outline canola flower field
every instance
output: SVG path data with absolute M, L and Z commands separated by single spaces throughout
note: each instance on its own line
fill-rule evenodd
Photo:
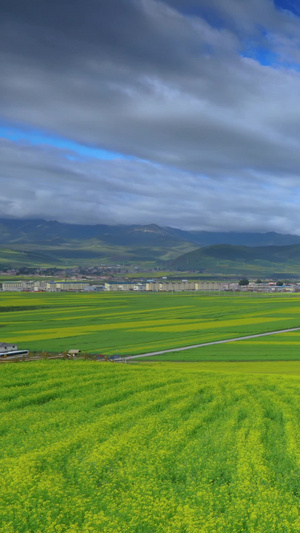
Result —
M 179 347 L 183 346 L 300 326 L 300 294 L 268 294 L 224 293 L 213 294 L 197 293 L 148 293 L 144 294 L 126 293 L 0 293 L 0 328 L 2 341 L 16 343 L 21 348 L 36 351 L 58 352 L 75 348 L 92 353 L 103 353 L 109 355 L 131 355 Z M 294 332 L 281 336 L 275 335 L 262 340 L 258 339 L 223 345 L 192 350 L 162 357 L 166 360 L 245 359 L 300 359 L 300 354 L 298 348 L 300 333 Z
M 0 513 L 1 533 L 294 533 L 300 530 L 300 362 L 224 363 L 150 363 L 126 365 L 85 361 L 41 361 L 37 362 L 2 365 L 0 377 L 1 415 L 0 424 L 1 455 L 0 460 Z

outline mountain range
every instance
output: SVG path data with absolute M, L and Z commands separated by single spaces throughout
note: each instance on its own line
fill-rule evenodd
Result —
M 294 267 L 300 259 L 300 236 L 272 232 L 266 233 L 189 231 L 168 227 L 161 227 L 155 224 L 143 225 L 77 225 L 39 219 L 0 219 L 0 264 L 47 265 L 70 266 L 87 264 L 134 263 L 153 265 L 166 264 L 172 268 L 206 270 L 210 271 L 218 265 L 219 270 L 242 269 L 243 265 L 269 268 L 271 264 L 276 266 L 290 264 Z
M 296 235 L 271 232 L 266 233 L 189 231 L 168 227 L 161 227 L 155 224 L 143 225 L 88 225 L 70 224 L 40 219 L 0 219 L 0 244 L 21 244 L 32 243 L 50 245 L 59 245 L 77 241 L 84 242 L 95 239 L 100 242 L 112 245 L 145 245 L 156 246 L 168 244 L 172 245 L 179 242 L 190 243 L 199 247 L 210 246 L 216 244 L 225 244 L 251 246 L 282 246 L 294 244 L 300 244 L 300 236 Z

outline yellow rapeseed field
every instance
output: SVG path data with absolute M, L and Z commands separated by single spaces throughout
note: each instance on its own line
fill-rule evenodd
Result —
M 278 533 L 294 533 L 300 530 L 300 363 L 155 363 L 127 365 L 86 361 L 43 361 L 2 365 L 0 380 L 1 417 L 0 424 L 1 456 L 0 460 L 1 494 L 0 520 L 2 533 Z

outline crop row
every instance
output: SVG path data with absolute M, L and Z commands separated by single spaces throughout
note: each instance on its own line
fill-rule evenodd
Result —
M 1 459 L 0 464 L 2 506 L 0 513 L 2 533 L 24 532 L 115 533 L 248 533 L 293 533 L 300 530 L 300 447 L 299 377 L 218 372 L 213 364 L 202 367 L 198 365 L 117 365 L 70 361 L 44 362 L 4 366 L 0 381 L 0 398 L 2 409 L 0 428 Z

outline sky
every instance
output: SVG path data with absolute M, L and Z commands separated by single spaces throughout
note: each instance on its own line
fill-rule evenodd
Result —
M 156 224 L 190 230 L 300 233 L 300 3 L 296 0 L 46 0 L 0 0 L 0 218 L 42 218 L 80 224 Z

